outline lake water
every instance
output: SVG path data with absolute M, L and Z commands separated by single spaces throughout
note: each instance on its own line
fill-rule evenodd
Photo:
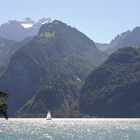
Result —
M 140 119 L 54 119 L 50 121 L 48 121 L 45 119 L 9 119 L 8 121 L 3 119 L 0 119 L 0 140 L 140 140 Z

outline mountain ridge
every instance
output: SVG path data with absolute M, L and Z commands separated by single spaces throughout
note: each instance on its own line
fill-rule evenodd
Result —
M 140 34 L 140 27 L 136 27 L 131 31 L 129 30 L 120 34 L 121 35 L 118 35 L 111 41 L 109 46 L 105 52 L 110 55 L 110 54 L 114 52 L 118 49 L 120 48 L 131 47 L 135 47 L 139 45 L 140 45 L 140 36 L 139 38 Z
M 140 100 L 139 92 L 139 88 L 140 80 L 139 75 L 140 77 L 140 64 L 139 62 L 140 58 L 140 54 L 139 47 L 134 48 L 130 47 L 126 47 L 128 48 L 124 48 L 120 49 L 114 53 L 100 66 L 93 71 L 86 80 L 80 94 L 80 112 L 83 114 L 88 115 L 94 117 L 105 117 L 121 118 L 136 117 L 136 118 L 140 116 L 140 113 L 138 109 L 140 106 L 139 98 Z
M 26 37 L 33 36 L 37 35 L 38 32 L 40 27 L 44 24 L 51 22 L 51 19 L 49 18 L 43 18 L 36 22 L 31 19 L 31 18 L 28 17 L 22 20 L 11 20 L 7 22 L 0 25 L 0 36 L 4 38 L 16 41 L 21 41 L 25 39 Z

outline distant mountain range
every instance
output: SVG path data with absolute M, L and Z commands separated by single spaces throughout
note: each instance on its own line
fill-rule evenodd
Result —
M 107 49 L 111 46 L 107 43 L 99 43 L 95 42 L 96 47 L 101 51 L 106 53 Z
M 80 113 L 86 116 L 87 115 L 91 117 L 116 117 L 114 118 L 121 117 L 119 118 L 126 117 L 126 118 L 133 117 L 140 117 L 140 63 L 140 47 L 129 47 L 121 49 L 120 49 L 111 55 L 102 65 L 97 68 L 89 75 L 84 84 L 80 93 Z
M 10 40 L 17 41 L 21 41 L 28 37 L 32 37 L 37 35 L 40 28 L 43 24 L 50 23 L 52 22 L 50 18 L 43 18 L 37 21 L 38 22 L 33 21 L 30 17 L 27 17 L 22 20 L 11 20 L 6 23 L 4 23 L 1 25 L 0 26 L 0 37 Z M 98 43 L 96 42 L 95 44 L 98 49 L 104 52 L 109 55 L 111 54 L 120 48 L 121 48 L 140 45 L 140 27 L 136 27 L 131 31 L 129 30 L 118 35 L 109 43 Z
M 73 115 L 72 111 L 76 111 L 78 116 L 78 109 L 79 92 L 84 80 L 88 75 L 91 71 L 101 64 L 107 57 L 105 54 L 97 49 L 93 41 L 86 36 L 75 28 L 71 27 L 60 21 L 55 20 L 53 22 L 42 25 L 37 36 L 36 36 L 28 43 L 15 52 L 11 58 L 7 69 L 0 79 L 0 89 L 6 92 L 10 93 L 9 103 L 10 109 L 10 114 L 14 117 L 17 113 L 18 116 L 33 117 L 45 116 L 47 111 L 50 109 L 55 117 L 70 117 Z
M 29 36 L 33 36 L 37 35 L 38 32 L 40 27 L 44 24 L 47 23 L 51 22 L 51 19 L 49 18 L 44 18 L 36 22 L 31 19 L 31 18 L 28 17 L 23 20 L 11 20 L 6 23 L 4 23 L 1 25 L 0 26 L 0 36 L 6 39 L 17 41 L 21 41 L 27 37 Z
M 96 43 L 97 48 L 102 51 L 109 55 L 111 54 L 120 48 L 130 47 L 134 47 L 140 45 L 140 27 L 137 27 L 135 28 L 131 31 L 127 30 L 129 31 L 124 32 L 119 35 L 116 36 L 109 44 L 103 43 Z

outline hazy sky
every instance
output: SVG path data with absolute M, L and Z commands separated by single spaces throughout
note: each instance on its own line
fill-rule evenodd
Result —
M 35 21 L 43 17 L 49 17 L 53 19 L 57 19 L 62 21 L 70 25 L 75 27 L 86 34 L 89 37 L 93 40 L 97 42 L 109 42 L 118 34 L 125 31 L 130 29 L 131 30 L 135 27 L 140 25 L 140 0 L 0 0 L 0 23 L 13 19 L 21 19 L 25 17 L 30 17 Z

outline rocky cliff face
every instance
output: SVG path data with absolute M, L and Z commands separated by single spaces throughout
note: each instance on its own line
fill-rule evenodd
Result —
M 140 117 L 140 110 L 139 112 L 140 104 L 140 92 L 139 94 L 140 86 L 140 53 L 140 47 L 132 48 L 128 48 L 120 49 L 116 52 L 111 55 L 105 62 L 89 75 L 89 77 L 87 78 L 83 87 L 80 94 L 80 112 L 87 115 L 91 116 L 100 117 Z
M 123 33 L 122 34 L 115 37 L 116 38 L 112 40 L 109 46 L 105 51 L 107 54 L 111 54 L 116 51 L 116 50 L 120 48 L 131 47 L 135 47 L 139 45 L 140 45 L 140 27 L 137 27 L 135 28 L 131 31 L 127 31 Z

